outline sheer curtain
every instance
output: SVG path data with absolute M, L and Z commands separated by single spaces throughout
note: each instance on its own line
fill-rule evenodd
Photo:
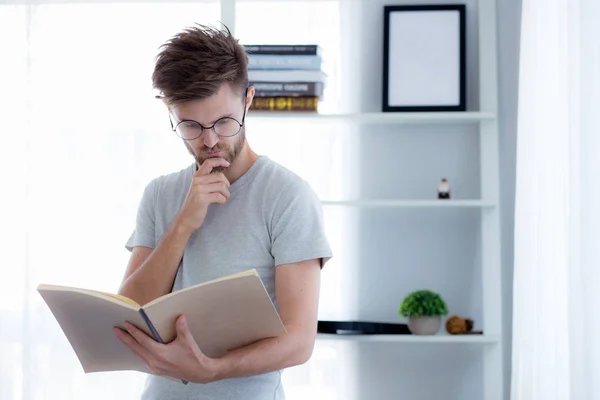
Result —
M 512 400 L 590 400 L 600 398 L 600 321 L 597 316 L 600 305 L 600 271 L 597 252 L 600 241 L 600 113 L 600 26 L 600 3 L 595 0 L 523 0 L 519 114 L 516 189 L 512 391 Z
M 72 350 L 55 320 L 34 288 L 40 283 L 71 285 L 113 292 L 118 288 L 129 254 L 123 246 L 132 229 L 137 207 L 144 185 L 155 176 L 185 168 L 192 160 L 181 142 L 172 134 L 164 108 L 154 97 L 150 81 L 154 58 L 161 44 L 184 27 L 196 23 L 219 24 L 221 3 L 217 0 L 171 2 L 149 1 L 120 2 L 113 1 L 75 2 L 30 0 L 0 5 L 0 89 L 0 178 L 3 188 L 0 198 L 0 246 L 2 254 L 0 281 L 0 399 L 54 400 L 91 399 L 135 399 L 142 392 L 145 376 L 134 372 L 84 375 Z M 263 131 L 271 122 L 260 123 L 249 116 L 248 136 L 257 149 L 289 167 L 310 181 L 322 197 L 338 198 L 344 189 L 328 185 L 340 176 L 343 162 L 334 157 L 345 144 L 337 130 L 330 130 L 319 147 L 322 162 L 306 162 L 306 154 L 289 143 L 303 144 L 297 139 L 282 140 L 282 135 L 297 136 L 309 130 L 314 137 L 319 130 L 290 124 L 284 133 L 274 127 L 269 133 L 253 135 L 253 131 Z M 335 399 L 343 388 L 336 378 L 336 365 L 325 360 L 340 361 L 339 351 L 328 345 L 317 348 L 313 362 L 284 374 L 289 398 L 303 398 L 308 392 L 314 397 Z M 340 233 L 344 228 L 337 214 L 329 212 L 328 231 L 336 254 L 340 253 Z M 335 312 L 341 296 L 330 284 L 324 288 L 325 311 Z M 340 257 L 327 266 L 332 277 L 339 273 Z M 321 373 L 325 368 L 333 378 L 325 382 Z M 296 38 L 286 39 L 304 41 L 301 30 Z

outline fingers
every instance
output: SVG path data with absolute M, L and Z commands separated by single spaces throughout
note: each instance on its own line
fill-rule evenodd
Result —
M 230 196 L 230 194 L 229 187 L 225 185 L 222 183 L 213 183 L 215 184 L 204 185 L 199 187 L 198 190 L 202 193 L 213 194 L 218 193 L 222 194 L 227 200 Z
M 124 344 L 142 361 L 147 365 L 150 365 L 151 356 L 149 352 L 131 335 L 121 329 L 122 328 L 114 327 L 113 330 L 120 341 Z
M 230 198 L 230 184 L 223 174 L 219 173 L 203 176 L 195 177 L 192 186 L 192 191 L 206 200 L 210 203 L 217 203 L 222 204 Z
M 204 185 L 214 183 L 218 183 L 220 182 L 224 184 L 228 187 L 230 187 L 230 181 L 226 178 L 224 174 L 220 173 L 215 174 L 205 175 L 201 176 L 197 176 L 193 178 L 192 183 L 194 185 Z
M 210 203 L 214 203 L 223 204 L 228 200 L 229 196 L 229 194 L 227 197 L 220 193 L 211 193 L 209 199 Z
M 138 328 L 134 325 L 128 322 L 125 322 L 124 325 L 130 335 L 143 347 L 151 350 L 160 346 L 153 338 L 149 336 L 143 331 Z
M 229 167 L 229 162 L 222 158 L 210 158 L 205 160 L 202 164 L 198 170 L 194 175 L 196 176 L 209 175 L 213 168 L 220 167 Z
M 192 340 L 193 342 L 193 338 L 186 320 L 184 315 L 181 315 L 177 318 L 176 323 L 176 327 L 177 337 L 178 337 L 187 341 Z
M 186 347 L 192 350 L 197 357 L 203 354 L 197 344 L 190 330 L 188 325 L 187 320 L 184 315 L 180 315 L 176 320 L 176 324 L 177 340 L 182 340 Z

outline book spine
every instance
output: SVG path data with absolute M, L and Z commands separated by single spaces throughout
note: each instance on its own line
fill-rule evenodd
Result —
M 321 57 L 316 55 L 312 56 L 308 55 L 270 55 L 252 54 L 248 56 L 248 69 L 292 69 L 315 70 L 320 70 L 322 63 Z
M 165 344 L 163 340 L 145 312 L 144 310 L 140 308 L 139 312 L 141 316 L 145 322 L 148 328 L 154 337 L 156 341 L 157 341 L 162 344 Z M 182 379 L 182 383 L 186 385 L 188 384 L 188 381 Z
M 254 98 L 250 109 L 260 111 L 317 111 L 318 105 L 318 97 L 291 97 L 270 97 Z
M 294 91 L 256 91 L 254 97 L 257 98 L 280 97 L 297 97 L 314 96 L 318 96 L 315 94 L 308 94 L 304 92 Z
M 277 55 L 319 55 L 319 49 L 318 45 L 244 45 L 246 52 L 250 54 Z
M 263 70 L 255 69 L 253 70 L 248 70 L 248 80 L 252 82 L 281 82 L 285 83 L 298 82 L 325 82 L 326 78 L 326 74 L 322 71 L 318 70 L 283 70 L 279 69 Z
M 323 82 L 250 82 L 250 85 L 255 88 L 255 97 L 278 97 L 282 96 L 299 97 L 305 96 L 310 97 L 321 97 L 323 94 Z

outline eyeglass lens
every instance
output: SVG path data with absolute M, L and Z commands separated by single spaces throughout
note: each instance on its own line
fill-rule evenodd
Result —
M 216 121 L 212 129 L 218 136 L 227 137 L 236 135 L 241 128 L 240 124 L 235 119 L 229 118 L 223 118 Z M 193 139 L 197 138 L 202 134 L 203 130 L 202 126 L 198 123 L 194 121 L 183 121 L 176 127 L 176 133 L 181 137 L 185 139 Z

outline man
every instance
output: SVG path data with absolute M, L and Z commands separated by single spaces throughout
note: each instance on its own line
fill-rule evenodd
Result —
M 115 333 L 151 370 L 143 396 L 143 400 L 198 399 L 284 399 L 280 372 L 286 368 L 306 362 L 311 356 L 315 340 L 321 267 L 331 258 L 331 251 L 324 233 L 320 202 L 306 182 L 293 173 L 264 156 L 257 155 L 250 147 L 246 138 L 246 116 L 254 95 L 254 87 L 248 87 L 247 58 L 243 47 L 226 31 L 200 26 L 185 30 L 164 44 L 157 58 L 152 81 L 168 110 L 173 130 L 180 136 L 196 162 L 181 171 L 156 178 L 147 185 L 139 207 L 135 229 L 125 246 L 132 252 L 119 293 L 143 304 L 169 292 L 248 269 L 256 268 L 277 308 L 288 333 L 282 336 L 263 340 L 235 350 L 220 358 L 213 359 L 204 355 L 192 338 L 183 315 L 176 322 L 177 338 L 169 344 L 160 344 L 129 323 L 126 330 L 115 329 Z M 187 386 L 177 379 L 190 381 Z

